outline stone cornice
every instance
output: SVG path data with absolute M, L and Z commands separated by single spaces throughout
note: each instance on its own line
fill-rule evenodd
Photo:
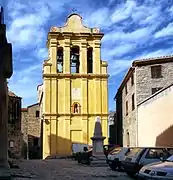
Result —
M 90 79 L 95 78 L 107 78 L 110 76 L 107 74 L 66 74 L 59 73 L 55 74 L 43 74 L 43 78 L 46 77 L 50 78 L 54 77 L 59 78 L 92 78 Z
M 61 32 L 63 33 L 59 32 L 49 32 L 48 35 L 48 40 L 53 39 L 60 39 L 58 38 L 63 39 L 69 38 L 72 39 L 73 37 L 81 39 L 84 38 L 89 39 L 87 38 L 95 40 L 101 40 L 104 35 L 104 33 L 79 33 Z
M 106 113 L 102 113 L 88 114 L 84 113 L 86 114 L 80 113 L 80 114 L 66 113 L 56 113 L 58 114 L 52 113 L 44 113 L 43 115 L 44 117 L 49 116 L 55 116 L 60 117 L 64 116 L 77 117 L 85 117 L 100 116 L 107 116 L 110 114 Z

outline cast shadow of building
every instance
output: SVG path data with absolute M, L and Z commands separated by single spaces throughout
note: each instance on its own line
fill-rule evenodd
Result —
M 173 139 L 172 141 L 173 133 L 173 125 L 170 126 L 170 127 L 165 130 L 159 135 L 157 136 L 155 145 L 158 146 L 162 146 L 173 147 Z

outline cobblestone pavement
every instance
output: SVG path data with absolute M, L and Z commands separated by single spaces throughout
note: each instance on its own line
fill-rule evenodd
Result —
M 52 160 L 26 160 L 21 162 L 20 165 L 20 169 L 16 170 L 15 169 L 15 174 L 19 174 L 17 175 L 22 176 L 24 177 L 15 177 L 12 179 L 17 180 L 26 180 L 30 179 L 35 180 L 116 180 L 131 180 L 125 173 L 113 171 L 108 167 L 92 167 L 78 164 L 76 161 L 59 159 L 56 159 Z

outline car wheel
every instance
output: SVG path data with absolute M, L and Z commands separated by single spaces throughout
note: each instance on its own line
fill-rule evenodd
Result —
M 108 166 L 112 169 L 110 170 L 116 170 L 117 168 L 118 167 L 114 165 L 110 165 Z
M 133 178 L 135 175 L 135 173 L 130 172 L 126 172 L 127 175 Z

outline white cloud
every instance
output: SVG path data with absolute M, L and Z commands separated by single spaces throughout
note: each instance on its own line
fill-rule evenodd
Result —
M 120 73 L 125 70 L 131 65 L 132 61 L 133 60 L 116 60 L 112 61 L 111 65 L 109 67 L 109 73 L 113 76 L 114 76 Z
M 136 42 L 136 44 L 140 44 L 145 42 L 150 36 L 152 32 L 151 33 L 150 29 L 145 27 L 146 28 L 142 28 L 132 31 L 133 32 L 113 31 L 111 32 L 106 34 L 103 38 L 103 41 L 106 42 L 110 43 L 111 42 L 117 42 L 121 41 L 125 43 L 125 42 L 127 43 L 132 42 Z
M 113 23 L 116 23 L 126 19 L 131 16 L 132 13 L 136 5 L 135 1 L 131 0 L 127 0 L 125 4 L 120 4 L 117 8 L 116 6 L 114 13 L 111 15 L 111 19 Z
M 136 46 L 133 44 L 121 44 L 119 45 L 118 45 L 111 49 L 106 49 L 105 52 L 106 50 L 106 55 L 111 56 L 121 56 L 127 53 L 129 53 L 129 52 L 134 50 Z
M 106 8 L 100 8 L 96 10 L 91 13 L 87 13 L 86 18 L 83 19 L 85 25 L 86 24 L 88 25 L 86 26 L 93 27 L 101 27 L 99 28 L 107 27 L 109 26 L 111 22 L 109 20 L 109 9 L 105 7 Z
M 157 38 L 169 36 L 173 36 L 173 23 L 171 23 L 167 25 L 168 26 L 155 33 L 154 37 Z
M 158 50 L 145 52 L 140 55 L 141 56 L 136 56 L 135 59 L 140 59 L 151 58 L 163 56 L 169 55 L 173 54 L 173 48 L 170 48 L 166 49 L 160 49 Z
M 41 64 L 36 64 L 38 65 L 33 65 L 28 67 L 25 69 L 18 71 L 14 71 L 13 75 L 11 79 L 9 79 L 9 83 L 10 90 L 11 90 L 17 94 L 19 96 L 23 98 L 22 100 L 23 102 L 23 106 L 27 106 L 27 102 L 37 103 L 33 101 L 36 99 L 37 95 L 36 86 L 40 83 L 41 79 L 41 68 L 42 68 Z

